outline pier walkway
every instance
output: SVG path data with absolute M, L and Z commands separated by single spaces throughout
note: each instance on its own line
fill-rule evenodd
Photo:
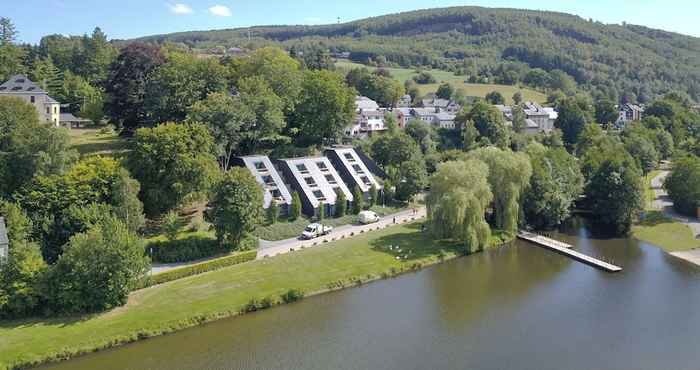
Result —
M 622 268 L 618 266 L 602 261 L 573 250 L 571 245 L 549 238 L 525 231 L 519 231 L 517 235 L 519 239 L 525 240 L 537 245 L 548 249 L 567 256 L 579 261 L 608 272 L 618 272 L 622 270 Z

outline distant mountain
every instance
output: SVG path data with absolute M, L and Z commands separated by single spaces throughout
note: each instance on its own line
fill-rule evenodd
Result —
M 522 79 L 528 68 L 539 68 L 549 71 L 556 69 L 566 71 L 583 89 L 613 97 L 629 96 L 642 101 L 672 90 L 687 92 L 696 101 L 700 100 L 700 38 L 634 25 L 609 25 L 562 13 L 540 11 L 470 7 L 452 7 L 408 12 L 365 19 L 341 24 L 313 26 L 264 26 L 236 29 L 186 32 L 144 37 L 139 41 L 183 43 L 191 47 L 203 49 L 215 47 L 253 47 L 274 44 L 290 49 L 324 48 L 334 52 L 349 51 L 354 61 L 383 60 L 404 66 L 430 66 L 471 74 L 496 75 L 506 69 L 516 71 Z

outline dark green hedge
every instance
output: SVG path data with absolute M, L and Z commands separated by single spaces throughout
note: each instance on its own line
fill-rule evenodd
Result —
M 180 279 L 189 276 L 195 275 L 254 260 L 257 254 L 257 250 L 252 250 L 216 259 L 211 261 L 177 269 L 151 276 L 147 276 L 139 282 L 137 289 L 140 289 L 164 283 L 170 281 Z
M 229 244 L 220 245 L 216 239 L 209 238 L 198 236 L 188 237 L 188 238 L 171 241 L 160 241 L 149 243 L 146 249 L 146 253 L 150 255 L 153 263 L 169 263 L 188 262 L 230 252 L 232 249 Z M 257 239 L 250 237 L 243 240 L 238 250 L 248 250 L 257 248 Z

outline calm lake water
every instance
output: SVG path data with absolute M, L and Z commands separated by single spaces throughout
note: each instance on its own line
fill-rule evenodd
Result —
M 455 260 L 415 273 L 343 291 L 305 299 L 301 302 L 226 320 L 71 360 L 44 369 L 317 369 L 514 369 L 553 370 L 572 369 L 697 370 L 700 366 L 700 270 L 649 245 L 626 239 L 593 239 L 581 223 L 576 221 L 558 238 L 576 245 L 577 250 L 622 265 L 624 272 L 609 274 L 520 241 L 511 246 Z

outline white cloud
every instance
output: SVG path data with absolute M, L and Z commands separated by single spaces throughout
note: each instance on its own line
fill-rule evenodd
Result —
M 210 13 L 216 16 L 228 17 L 232 16 L 232 12 L 231 11 L 228 7 L 221 5 L 215 5 L 211 7 L 210 6 L 209 11 Z
M 168 8 L 169 7 L 171 12 L 178 15 L 189 14 L 193 13 L 193 9 L 189 6 L 185 4 L 181 3 L 178 3 L 174 4 L 168 4 Z

